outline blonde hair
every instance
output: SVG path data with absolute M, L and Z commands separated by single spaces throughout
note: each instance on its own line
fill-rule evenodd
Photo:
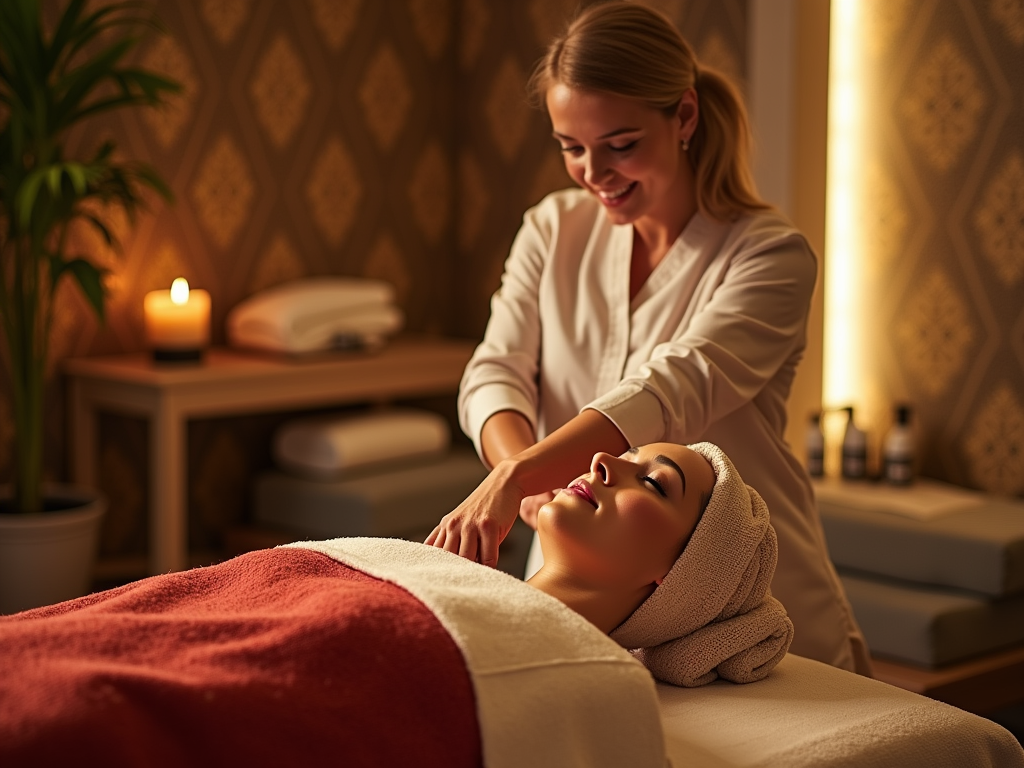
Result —
M 756 193 L 749 167 L 750 131 L 745 107 L 735 86 L 723 74 L 699 65 L 691 48 L 669 19 L 654 10 L 635 3 L 611 1 L 588 6 L 552 42 L 531 76 L 528 87 L 535 105 L 542 105 L 547 91 L 557 83 L 583 91 L 599 92 L 636 99 L 669 116 L 675 115 L 684 92 L 693 87 L 698 96 L 699 120 L 689 144 L 688 156 L 695 172 L 697 205 L 702 212 L 724 221 L 750 211 L 771 208 Z

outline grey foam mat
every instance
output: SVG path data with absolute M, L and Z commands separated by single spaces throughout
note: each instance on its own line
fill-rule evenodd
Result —
M 356 476 L 325 482 L 296 477 L 280 472 L 270 472 L 260 475 L 255 481 L 254 516 L 260 522 L 315 538 L 358 536 L 411 537 L 428 534 L 443 516 L 458 506 L 488 473 L 474 453 L 455 450 L 441 459 L 411 462 L 407 460 L 361 472 Z
M 876 578 L 841 570 L 840 576 L 851 606 L 872 653 L 929 667 L 935 667 L 963 660 L 1024 642 L 1024 596 L 989 599 L 972 593 L 946 590 Z
M 423 541 L 443 516 L 464 500 L 486 475 L 486 470 L 473 452 L 454 450 L 448 456 L 414 462 L 403 460 L 399 469 L 392 466 L 369 468 L 343 480 L 327 482 L 299 478 L 280 472 L 266 472 L 257 478 L 255 486 L 255 516 L 258 522 L 294 533 L 297 538 L 322 539 L 346 536 L 384 536 Z M 523 579 L 533 531 L 518 518 L 500 547 L 498 569 Z
M 879 575 L 922 583 L 970 590 L 994 597 L 1024 592 L 1024 503 L 994 498 L 983 506 L 945 515 L 929 520 L 918 520 L 882 511 L 870 511 L 819 500 L 819 508 L 831 558 L 837 566 Z

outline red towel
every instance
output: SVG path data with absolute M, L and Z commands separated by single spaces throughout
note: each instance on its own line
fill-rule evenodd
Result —
M 277 549 L 251 553 L 216 566 L 153 577 L 113 590 L 0 619 L 0 766 L 67 764 L 107 766 L 300 765 L 391 766 L 479 766 L 482 758 L 472 685 L 459 649 L 429 610 L 403 589 L 358 572 L 321 554 L 301 549 Z

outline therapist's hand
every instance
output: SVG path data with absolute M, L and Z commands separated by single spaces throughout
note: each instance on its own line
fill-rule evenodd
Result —
M 498 464 L 462 504 L 442 519 L 425 541 L 429 545 L 435 546 L 490 567 L 496 566 L 498 559 L 498 547 L 514 523 L 525 495 L 517 483 L 512 480 L 512 461 L 506 460 Z
M 549 502 L 553 500 L 558 491 L 557 490 L 525 497 L 522 501 L 520 506 L 519 515 L 522 520 L 533 529 L 537 530 L 537 521 L 540 508 Z

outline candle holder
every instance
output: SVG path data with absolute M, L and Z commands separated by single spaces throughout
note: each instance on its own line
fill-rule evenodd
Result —
M 208 346 L 210 333 L 210 297 L 206 290 L 190 290 L 185 278 L 176 278 L 169 291 L 153 291 L 146 294 L 144 301 L 145 336 L 155 363 L 192 364 L 201 362 L 204 348 Z
M 203 349 L 168 349 L 154 348 L 152 351 L 152 358 L 154 362 L 161 363 L 198 363 L 202 361 L 203 355 Z

